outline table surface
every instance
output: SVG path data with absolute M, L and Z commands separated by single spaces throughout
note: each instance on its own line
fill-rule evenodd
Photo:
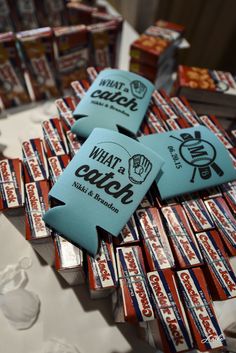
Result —
M 23 331 L 17 331 L 11 327 L 0 311 L 0 353 L 33 353 L 38 351 L 44 341 L 53 337 L 61 338 L 68 342 L 75 344 L 82 353 L 95 353 L 99 352 L 108 353 L 155 352 L 155 350 L 139 339 L 137 337 L 136 331 L 132 326 L 127 324 L 115 325 L 111 313 L 111 306 L 110 299 L 91 300 L 86 286 L 69 287 L 53 269 L 41 260 L 24 237 L 25 228 L 23 216 L 11 217 L 0 214 L 0 269 L 11 263 L 17 263 L 21 257 L 28 257 L 32 259 L 32 266 L 27 270 L 29 281 L 26 288 L 38 294 L 41 301 L 41 310 L 37 321 L 30 329 Z M 42 136 L 40 123 L 57 112 L 55 106 L 52 101 L 44 104 L 34 104 L 21 112 L 12 110 L 8 117 L 0 119 L 0 148 L 4 146 L 4 154 L 9 157 L 21 157 L 21 143 L 24 139 Z M 234 321 L 236 316 L 236 300 L 216 303 L 216 310 L 223 328 Z M 137 37 L 137 33 L 125 21 L 122 39 L 120 68 L 128 69 L 128 49 L 131 42 Z

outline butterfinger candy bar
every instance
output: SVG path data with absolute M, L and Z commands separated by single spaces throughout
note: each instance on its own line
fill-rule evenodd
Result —
M 42 140 L 38 138 L 34 139 L 31 139 L 23 142 L 22 144 L 22 148 L 24 168 L 24 174 L 26 183 L 33 181 L 37 181 L 46 180 L 48 179 L 48 170 L 46 158 L 43 146 Z
M 83 264 L 83 254 L 81 250 L 63 238 L 59 235 L 55 233 L 55 240 L 54 238 L 55 248 L 55 267 L 58 272 L 65 280 L 69 285 L 76 285 L 84 283 L 85 279 Z
M 120 287 L 122 294 L 124 314 L 125 321 L 133 322 L 142 321 L 148 321 L 154 319 L 154 312 L 152 307 L 150 293 L 148 288 L 142 255 L 141 248 L 137 246 L 131 247 L 121 247 L 116 249 L 117 264 Z
M 154 341 L 156 341 L 156 336 L 159 334 L 153 330 L 159 331 L 161 340 L 161 348 L 157 343 L 157 348 L 169 353 L 176 352 L 183 352 L 193 348 L 193 344 L 191 334 L 184 309 L 178 293 L 176 284 L 173 272 L 169 270 L 165 271 L 159 271 L 149 272 L 147 275 L 149 284 L 152 292 L 157 319 L 157 323 L 158 327 L 155 326 L 155 321 L 147 323 L 151 326 L 154 326 L 152 329 Z
M 64 134 L 60 120 L 57 118 L 52 118 L 48 120 L 47 120 L 42 123 L 42 127 L 45 141 L 46 151 L 47 157 L 55 156 L 59 156 L 63 155 L 68 154 L 68 148 L 66 138 Z
M 192 226 L 194 231 L 196 232 L 200 232 L 206 230 L 208 230 L 214 228 L 214 224 L 207 210 L 203 201 L 199 198 L 191 198 L 193 199 L 185 200 L 182 204 L 184 209 Z
M 25 82 L 23 74 L 21 61 L 16 46 L 16 40 L 15 35 L 11 32 L 0 34 L 0 97 L 2 100 L 5 108 L 7 108 L 31 102 L 27 91 Z
M 210 199 L 205 201 L 205 203 L 217 227 L 228 250 L 231 255 L 236 255 L 236 222 L 234 217 L 230 210 L 225 201 L 222 197 L 218 197 L 216 198 Z
M 196 241 L 193 233 L 190 226 L 186 215 L 183 209 L 180 205 L 175 205 L 171 206 L 162 208 L 162 212 L 165 218 L 168 230 L 168 234 L 169 240 L 172 246 L 172 249 L 176 257 L 178 264 L 180 268 L 184 268 L 201 265 L 203 262 L 203 260 Z
M 208 269 L 210 274 L 209 278 L 213 286 L 212 294 L 213 300 L 224 300 L 232 298 L 236 296 L 236 277 L 234 272 L 230 264 L 229 259 L 224 249 L 223 243 L 221 241 L 219 233 L 216 231 L 209 231 L 196 234 L 197 239 L 202 253 Z
M 90 294 L 92 299 L 105 297 L 111 294 L 112 291 L 116 288 L 117 284 L 117 273 L 114 252 L 112 241 L 112 236 L 108 236 L 107 238 L 101 241 L 101 248 L 100 252 L 96 258 L 90 257 L 92 256 L 87 255 L 88 269 L 88 274 Z
M 49 171 L 49 175 L 51 184 L 51 186 L 53 186 L 66 167 L 70 161 L 70 160 L 69 156 L 65 155 L 61 155 L 63 156 L 53 156 L 48 158 Z
M 59 92 L 56 84 L 54 68 L 55 68 L 55 60 L 54 56 L 52 30 L 48 27 L 18 33 L 17 36 L 21 45 L 22 51 L 25 57 L 26 65 L 33 91 L 35 100 L 39 100 L 46 99 L 59 96 Z
M 150 208 L 136 211 L 137 218 L 144 248 L 150 271 L 161 270 L 174 267 L 174 260 L 166 234 L 164 230 L 163 224 L 161 219 L 159 211 L 155 208 Z
M 180 289 L 185 306 L 195 343 L 197 349 L 201 351 L 207 351 L 213 349 L 219 348 L 226 344 L 224 334 L 220 327 L 214 311 L 211 299 L 203 273 L 200 268 L 178 271 L 177 273 L 179 281 Z
M 70 130 L 72 126 L 75 122 L 75 120 L 73 116 L 73 113 L 70 107 L 66 104 L 65 99 L 60 98 L 55 101 L 55 103 L 57 107 L 61 121 L 63 129 L 65 132 L 70 131 Z
M 25 199 L 24 192 L 23 180 L 22 169 L 22 162 L 18 159 L 4 159 L 0 161 L 0 210 L 5 210 L 9 209 L 23 207 Z

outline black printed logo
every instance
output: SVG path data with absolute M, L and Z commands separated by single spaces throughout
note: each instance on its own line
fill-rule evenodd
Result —
M 147 91 L 147 87 L 140 81 L 136 80 L 130 83 L 131 89 L 131 93 L 132 91 L 133 96 L 139 99 L 143 99 Z
M 129 164 L 128 173 L 130 181 L 135 184 L 142 184 L 146 179 L 152 168 L 152 164 L 144 155 L 136 154 L 129 159 Z
M 195 131 L 194 136 L 188 133 L 184 133 L 180 134 L 181 139 L 174 136 L 169 136 L 180 141 L 179 151 L 180 155 L 185 162 L 193 167 L 193 173 L 190 182 L 194 183 L 197 169 L 201 178 L 205 180 L 211 178 L 212 174 L 212 170 L 217 173 L 218 176 L 223 176 L 224 174 L 223 170 L 215 163 L 216 155 L 217 155 L 215 147 L 209 142 L 201 138 L 201 134 L 200 131 Z

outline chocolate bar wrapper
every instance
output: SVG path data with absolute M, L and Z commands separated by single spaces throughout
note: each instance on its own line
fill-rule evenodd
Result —
M 234 215 L 236 215 L 236 183 L 234 180 L 233 182 L 229 182 L 221 185 L 220 187 L 224 197 L 225 198 L 227 202 L 230 207 L 230 208 Z
M 43 143 L 39 137 L 34 139 L 27 140 L 22 143 L 22 149 L 24 169 L 25 182 L 27 183 L 35 181 L 36 182 L 48 179 L 49 175 L 46 157 L 44 150 Z
M 216 198 L 210 199 L 205 201 L 206 206 L 211 214 L 212 218 L 220 233 L 223 241 L 227 248 L 229 253 L 233 256 L 236 255 L 236 222 L 234 217 L 225 201 L 221 196 Z
M 65 280 L 69 285 L 76 285 L 81 284 L 85 282 L 85 277 L 83 265 L 83 254 L 82 250 L 75 246 L 65 239 L 58 234 L 54 234 L 55 238 L 54 237 L 55 251 L 55 267 L 58 272 Z
M 140 242 L 140 239 L 138 230 L 136 222 L 134 216 L 131 216 L 130 220 L 129 220 L 120 233 L 119 237 L 118 238 L 114 238 L 114 241 L 115 245 L 119 246 L 131 244 Z
M 68 154 L 69 151 L 65 135 L 62 128 L 62 125 L 59 118 L 52 118 L 48 120 L 47 120 L 42 123 L 42 127 L 44 136 L 46 151 L 47 156 L 48 158 L 52 156 L 59 156 L 63 155 Z
M 20 208 L 24 206 L 25 198 L 24 186 L 23 179 L 23 169 L 21 160 L 17 159 L 4 159 L 0 161 L 0 211 L 11 209 Z
M 174 267 L 174 260 L 167 236 L 165 232 L 159 211 L 155 208 L 136 210 L 137 221 L 139 228 L 145 253 L 150 271 L 161 270 Z
M 197 239 L 202 253 L 208 269 L 209 275 L 208 277 L 212 285 L 212 289 L 211 293 L 214 300 L 224 300 L 236 297 L 236 277 L 234 272 L 230 264 L 228 256 L 225 251 L 218 232 L 213 230 L 213 231 L 204 232 L 196 234 Z
M 171 100 L 172 105 L 173 105 L 177 114 L 177 115 L 181 115 L 182 117 L 186 119 L 191 126 L 195 126 L 199 125 L 199 123 L 198 119 L 195 114 L 194 114 L 183 104 L 182 100 L 178 97 L 172 97 Z
M 70 161 L 70 159 L 68 155 L 64 155 L 60 156 L 55 156 L 48 158 L 49 171 L 49 175 L 51 187 L 55 184 L 59 177 L 61 175 L 63 171 L 69 163 Z
M 204 276 L 202 270 L 199 268 L 179 271 L 177 273 L 180 291 L 182 296 L 194 340 L 196 348 L 201 351 L 206 351 L 219 348 L 226 344 L 224 334 L 219 324 L 215 314 Z
M 66 134 L 68 145 L 70 156 L 72 159 L 76 153 L 77 153 L 81 146 L 83 142 L 83 141 L 77 138 L 77 136 L 70 131 L 68 130 L 66 133 Z
M 151 334 L 154 342 L 154 347 L 169 353 L 176 352 L 183 352 L 191 350 L 193 347 L 193 343 L 191 334 L 184 308 L 179 296 L 176 283 L 174 278 L 174 274 L 170 269 L 165 271 L 159 271 L 149 272 L 147 275 L 153 298 L 157 320 L 148 322 L 146 323 L 147 327 Z
M 107 235 L 106 239 L 101 240 L 101 249 L 99 255 L 95 258 L 87 254 L 88 271 L 88 275 L 90 294 L 92 299 L 97 299 L 101 298 L 106 297 L 112 293 L 117 286 L 117 271 L 116 267 L 114 251 L 112 241 L 112 236 Z
M 116 255 L 120 289 L 122 297 L 123 305 L 124 316 L 124 320 L 130 322 L 148 321 L 154 319 L 154 315 L 149 288 L 147 282 L 141 248 L 138 246 L 133 246 L 131 247 L 120 247 L 116 249 Z
M 26 183 L 25 186 L 26 194 L 25 215 L 26 235 L 26 239 L 30 242 L 32 246 L 37 252 L 48 264 L 53 265 L 55 253 L 53 241 L 51 234 L 51 231 L 46 226 L 43 220 L 43 214 L 47 211 L 49 207 L 48 194 L 49 190 L 49 186 L 48 182 L 44 180 L 44 181 Z
M 8 108 L 31 102 L 27 90 L 24 78 L 22 65 L 21 61 L 16 45 L 16 36 L 11 32 L 0 34 L 0 97 L 2 101 L 5 108 Z
M 214 228 L 214 224 L 208 211 L 207 210 L 203 201 L 201 198 L 191 198 L 193 199 L 185 200 L 182 204 L 182 205 L 184 209 L 193 228 L 194 232 L 200 232 Z
M 75 120 L 73 116 L 73 112 L 71 108 L 66 104 L 65 99 L 60 98 L 55 101 L 55 103 L 57 107 L 61 121 L 63 129 L 65 132 L 70 131 L 72 126 L 75 122 Z
M 82 25 L 77 26 L 63 27 L 54 28 L 54 35 L 57 46 L 57 50 L 56 59 L 57 69 L 60 79 L 61 86 L 63 90 L 69 89 L 71 83 L 75 78 L 80 79 L 87 78 L 86 67 L 88 65 L 89 61 L 88 32 L 86 26 Z
M 28 73 L 33 92 L 34 98 L 36 101 L 44 99 L 48 99 L 59 96 L 59 92 L 56 81 L 55 76 L 55 60 L 53 46 L 53 34 L 51 28 L 47 27 L 18 33 L 17 37 L 20 43 L 26 64 L 27 72 Z
M 175 205 L 171 206 L 162 208 L 162 212 L 164 216 L 166 223 L 168 231 L 168 235 L 172 250 L 176 258 L 177 263 L 180 268 L 186 268 L 203 264 L 203 260 L 199 248 L 192 231 L 186 215 L 183 209 L 180 205 Z

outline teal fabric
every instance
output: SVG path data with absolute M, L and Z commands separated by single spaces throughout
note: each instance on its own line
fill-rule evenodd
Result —
M 160 155 L 165 162 L 162 169 L 162 174 L 157 183 L 162 199 L 169 198 L 183 194 L 196 191 L 214 186 L 236 179 L 236 172 L 234 168 L 228 152 L 224 146 L 214 134 L 207 128 L 200 125 L 192 128 L 145 136 L 139 138 L 139 141 L 147 146 Z
M 98 245 L 97 227 L 101 227 L 115 236 L 121 231 L 157 176 L 163 164 L 163 160 L 153 151 L 139 142 L 124 135 L 107 129 L 95 128 L 92 133 L 72 160 L 51 190 L 49 195 L 63 203 L 47 211 L 44 216 L 44 221 L 51 227 L 71 241 L 85 249 L 93 255 L 97 253 Z
M 106 69 L 101 72 L 91 86 L 84 97 L 74 111 L 74 115 L 77 120 L 72 128 L 72 132 L 78 136 L 87 138 L 95 127 L 102 127 L 117 131 L 119 127 L 126 130 L 128 134 L 136 134 L 141 124 L 149 104 L 154 87 L 152 83 L 146 79 L 133 73 L 116 69 Z

